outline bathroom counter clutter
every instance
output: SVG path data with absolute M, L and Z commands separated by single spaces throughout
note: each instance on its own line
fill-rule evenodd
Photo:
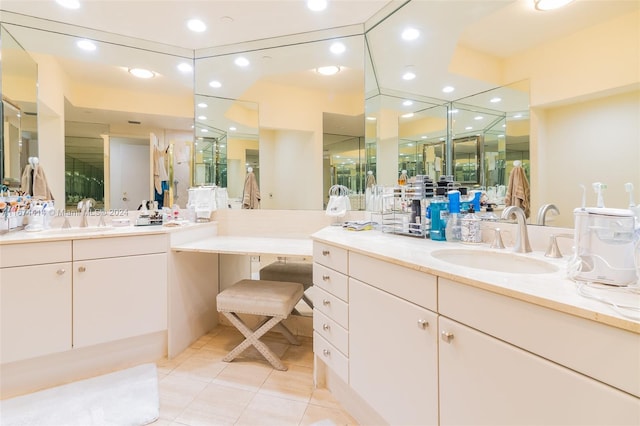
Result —
M 636 320 L 631 316 L 622 315 L 609 305 L 585 297 L 579 294 L 577 284 L 566 276 L 568 256 L 560 259 L 547 258 L 540 252 L 521 254 L 515 253 L 508 247 L 504 249 L 490 249 L 487 244 L 479 244 L 475 245 L 434 241 L 427 239 L 414 239 L 378 231 L 358 232 L 351 232 L 335 227 L 326 227 L 311 235 L 313 241 L 325 243 L 404 267 L 416 270 L 461 283 L 558 311 L 595 321 L 640 334 L 640 320 Z M 472 255 L 475 250 L 479 256 L 495 254 L 491 260 L 507 258 L 502 271 L 499 266 L 487 265 L 486 269 L 474 261 L 475 265 L 453 264 L 435 256 L 442 254 L 446 250 L 455 250 L 457 254 Z M 618 303 L 637 306 L 639 298 L 638 294 L 629 292 L 627 296 L 621 295 L 617 296 Z M 548 267 L 550 272 L 542 271 L 528 272 L 529 266 L 535 264 Z M 519 261 L 523 266 L 522 271 L 516 266 Z M 637 311 L 628 311 L 633 315 L 637 315 Z

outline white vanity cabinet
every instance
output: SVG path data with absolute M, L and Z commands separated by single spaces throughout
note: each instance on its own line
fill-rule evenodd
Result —
M 399 425 L 438 424 L 438 333 L 437 315 L 434 311 L 436 304 L 436 277 L 354 253 L 349 252 L 349 273 L 350 386 L 390 424 Z
M 72 287 L 71 260 L 71 243 L 68 241 L 0 246 L 0 363 L 4 364 L 15 361 L 68 350 L 72 348 L 71 322 Z
M 167 240 L 165 234 L 144 236 L 108 238 L 89 240 L 74 240 L 73 245 L 74 253 L 73 276 L 73 346 L 79 348 L 159 331 L 167 329 Z
M 348 264 L 348 256 L 346 250 L 330 245 L 319 243 L 313 243 L 313 259 L 314 307 L 313 318 L 314 340 L 313 338 L 314 352 L 341 380 L 348 384 L 349 370 L 349 344 L 348 340 L 349 314 L 348 304 L 349 298 L 347 282 Z
M 601 379 L 622 386 L 639 384 L 640 346 L 635 333 L 616 336 L 616 330 L 609 330 L 617 343 L 596 338 L 603 325 L 445 279 L 439 278 L 440 337 L 439 353 L 440 375 L 440 425 L 522 424 L 603 425 L 640 424 L 640 400 L 633 395 L 578 372 L 582 370 L 603 371 Z

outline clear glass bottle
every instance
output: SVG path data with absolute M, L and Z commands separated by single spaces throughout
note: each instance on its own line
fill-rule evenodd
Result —
M 460 206 L 460 193 L 457 189 L 448 191 L 449 205 L 449 216 L 446 224 L 445 233 L 446 241 L 451 242 L 457 242 L 461 241 L 461 229 Z
M 475 213 L 473 206 L 470 206 L 468 212 L 461 220 L 461 241 L 464 243 L 479 243 L 482 241 L 481 230 L 480 226 L 481 220 Z

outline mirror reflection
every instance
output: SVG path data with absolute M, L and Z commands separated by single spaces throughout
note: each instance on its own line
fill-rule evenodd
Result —
M 37 116 L 37 96 L 38 70 L 36 62 L 24 48 L 17 41 L 4 25 L 0 25 L 0 53 L 1 57 L 0 68 L 2 72 L 1 82 L 2 102 L 0 112 L 3 118 L 3 129 L 0 133 L 0 183 L 12 189 L 20 188 L 21 173 L 27 163 L 29 157 L 38 157 Z

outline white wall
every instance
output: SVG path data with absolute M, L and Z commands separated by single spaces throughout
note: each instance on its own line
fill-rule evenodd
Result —
M 573 227 L 572 210 L 581 205 L 582 193 L 579 184 L 585 184 L 587 206 L 596 206 L 596 197 L 591 184 L 598 181 L 607 184 L 608 188 L 604 193 L 605 207 L 626 208 L 630 200 L 624 189 L 624 183 L 631 182 L 635 186 L 634 199 L 640 203 L 640 91 L 622 94 L 545 110 L 540 115 L 540 124 L 546 131 L 540 136 L 539 143 L 542 148 L 538 153 L 538 160 L 545 168 L 539 180 L 540 203 L 553 202 L 562 213 L 553 224 L 557 226 Z
M 125 209 L 131 211 L 136 210 L 143 200 L 149 200 L 149 190 L 151 183 L 149 179 L 150 170 L 149 153 L 150 148 L 148 139 L 143 143 L 139 140 L 124 138 L 110 138 L 110 162 L 111 178 L 110 187 L 111 209 Z M 127 200 L 122 200 L 125 191 Z

